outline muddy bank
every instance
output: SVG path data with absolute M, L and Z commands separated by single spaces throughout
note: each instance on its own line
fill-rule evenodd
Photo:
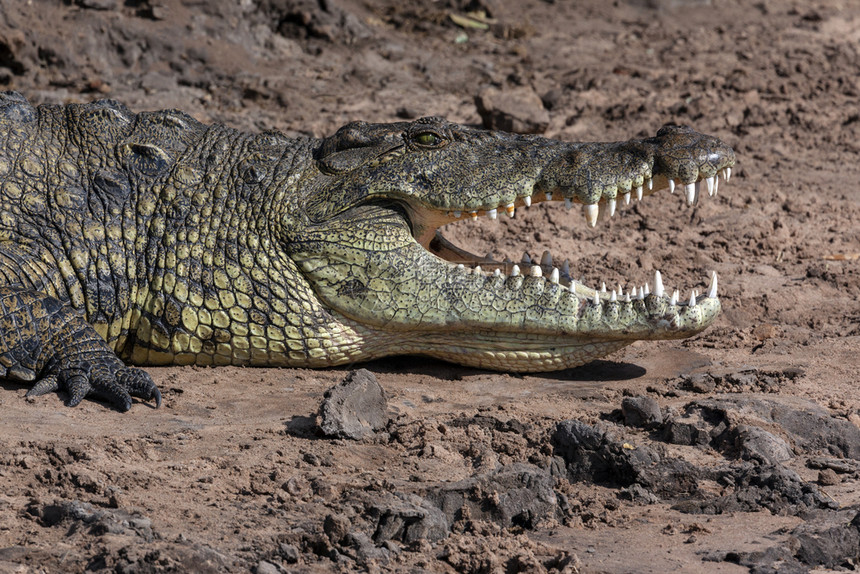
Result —
M 729 186 L 691 208 L 669 194 L 620 209 L 616 217 L 589 230 L 579 212 L 539 204 L 509 220 L 454 223 L 445 230 L 450 241 L 496 257 L 570 257 L 573 276 L 590 284 L 642 284 L 659 268 L 670 287 L 703 289 L 710 271 L 718 271 L 724 312 L 714 327 L 687 342 L 638 343 L 594 365 L 539 376 L 485 372 L 418 358 L 395 358 L 364 365 L 380 387 L 367 382 L 340 401 L 374 416 L 350 418 L 349 408 L 321 417 L 324 391 L 341 383 L 351 370 L 151 368 L 165 400 L 159 411 L 138 403 L 125 415 L 92 400 L 69 410 L 53 395 L 27 400 L 22 386 L 0 382 L 0 572 L 108 571 L 295 572 L 351 571 L 430 572 L 803 572 L 812 569 L 855 569 L 860 545 L 857 484 L 860 467 L 860 358 L 860 194 L 857 187 L 860 8 L 831 0 L 793 5 L 775 1 L 649 2 L 438 2 L 172 1 L 0 2 L 0 83 L 40 104 L 115 98 L 136 110 L 178 107 L 204 122 L 220 121 L 242 129 L 323 136 L 350 120 L 389 121 L 435 115 L 573 140 L 616 140 L 653 135 L 664 122 L 685 123 L 730 142 L 740 159 Z

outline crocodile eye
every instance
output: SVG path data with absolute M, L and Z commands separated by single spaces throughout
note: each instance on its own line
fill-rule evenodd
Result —
M 440 136 L 433 132 L 427 131 L 416 134 L 412 139 L 418 144 L 425 147 L 436 147 L 442 144 L 444 140 Z

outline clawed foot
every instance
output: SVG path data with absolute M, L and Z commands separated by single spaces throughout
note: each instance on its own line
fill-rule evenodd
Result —
M 103 398 L 122 411 L 130 410 L 133 396 L 147 401 L 154 398 L 156 408 L 160 407 L 162 400 L 161 394 L 148 373 L 138 368 L 123 366 L 116 357 L 104 357 L 110 362 L 99 362 L 81 361 L 65 366 L 54 373 L 50 373 L 39 381 L 28 391 L 26 396 L 38 396 L 61 390 L 68 392 L 69 397 L 65 404 L 69 406 L 77 406 L 83 399 L 92 394 Z M 118 362 L 119 366 L 111 363 Z

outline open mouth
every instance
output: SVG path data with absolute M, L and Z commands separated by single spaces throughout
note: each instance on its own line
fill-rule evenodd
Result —
M 559 261 L 547 250 L 539 257 L 524 253 L 519 261 L 506 260 L 498 261 L 488 256 L 478 256 L 452 243 L 442 235 L 441 228 L 449 223 L 466 219 L 477 220 L 480 216 L 495 220 L 501 216 L 515 217 L 517 209 L 526 209 L 535 203 L 550 202 L 563 202 L 569 212 L 578 202 L 577 198 L 563 197 L 562 193 L 533 190 L 531 195 L 524 195 L 511 202 L 489 209 L 465 211 L 450 211 L 425 223 L 422 235 L 416 238 L 429 252 L 459 269 L 464 273 L 509 278 L 521 276 L 542 277 L 549 283 L 561 286 L 581 298 L 592 301 L 596 305 L 607 302 L 643 300 L 650 295 L 666 299 L 669 305 L 695 307 L 704 295 L 697 290 L 693 290 L 688 297 L 682 298 L 678 290 L 669 293 L 664 287 L 660 271 L 655 271 L 653 281 L 637 287 L 630 287 L 625 291 L 621 285 L 608 288 L 604 282 L 599 288 L 586 285 L 572 277 L 568 260 Z M 599 203 L 581 206 L 587 224 L 592 227 L 605 218 L 614 216 L 619 206 L 638 201 L 666 187 L 672 194 L 682 188 L 687 205 L 695 205 L 703 191 L 710 197 L 717 196 L 720 177 L 727 183 L 731 179 L 732 167 L 725 167 L 714 176 L 702 178 L 691 184 L 677 184 L 674 180 L 659 176 L 646 180 L 642 185 L 630 190 L 618 190 L 615 199 L 602 199 Z M 713 271 L 704 297 L 717 299 L 717 276 Z

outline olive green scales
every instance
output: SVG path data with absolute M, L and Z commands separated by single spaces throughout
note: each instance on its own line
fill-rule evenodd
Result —
M 324 367 L 397 354 L 423 354 L 466 365 L 510 371 L 548 371 L 581 364 L 641 339 L 685 338 L 704 329 L 720 311 L 715 275 L 707 292 L 683 298 L 665 291 L 658 272 L 653 283 L 630 291 L 595 289 L 572 280 L 566 264 L 554 263 L 550 254 L 512 264 L 476 257 L 447 242 L 436 230 L 461 218 L 513 216 L 515 210 L 545 200 L 581 205 L 588 225 L 617 206 L 665 187 L 681 189 L 691 204 L 701 192 L 716 193 L 720 174 L 727 180 L 735 160 L 732 150 L 718 140 L 684 127 L 663 127 L 654 138 L 612 143 L 575 143 L 475 129 L 432 118 L 393 124 L 350 123 L 326 139 L 291 139 L 279 133 L 246 134 L 220 125 L 205 125 L 176 110 L 134 114 L 116 101 L 34 107 L 17 93 L 0 94 L 0 376 L 33 384 L 30 395 L 65 389 L 73 406 L 92 392 L 127 410 L 135 397 L 162 400 L 146 371 L 125 365 L 251 365 Z

